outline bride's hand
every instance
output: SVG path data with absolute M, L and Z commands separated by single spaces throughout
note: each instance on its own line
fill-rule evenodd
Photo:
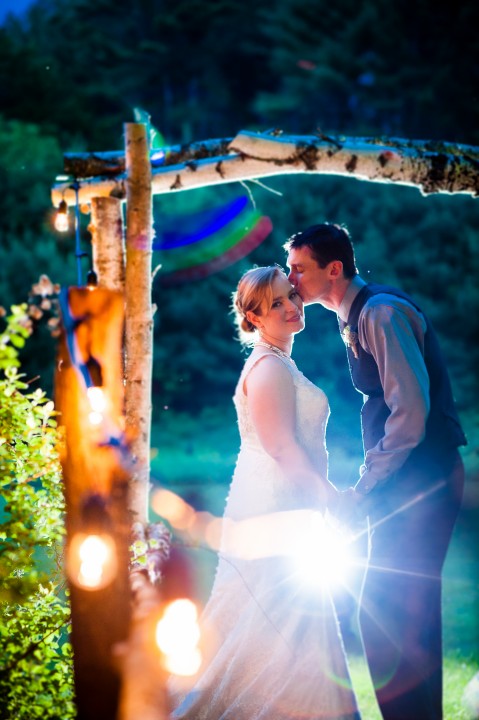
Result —
M 330 482 L 326 481 L 323 486 L 323 497 L 322 499 L 325 507 L 334 515 L 336 510 L 340 502 L 340 498 L 341 494 L 339 490 Z

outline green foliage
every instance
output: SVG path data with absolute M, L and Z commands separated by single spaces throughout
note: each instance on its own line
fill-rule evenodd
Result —
M 61 153 L 57 140 L 30 123 L 4 119 L 0 115 L 0 182 L 2 189 L 0 196 L 0 296 L 6 308 L 26 296 L 29 288 L 37 279 L 40 271 L 52 277 L 61 278 L 62 284 L 71 284 L 74 277 L 74 240 L 72 235 L 64 236 L 52 232 L 52 220 L 54 212 L 51 206 L 49 187 L 61 166 Z M 51 394 L 54 347 L 46 330 L 43 326 L 36 329 L 28 345 L 28 351 L 22 350 L 20 356 L 23 371 L 30 377 L 40 375 L 41 387 Z
M 34 718 L 74 718 L 71 648 L 66 636 L 69 612 L 61 569 L 61 550 L 63 535 L 63 499 L 58 448 L 59 440 L 53 404 L 40 389 L 31 392 L 19 369 L 18 351 L 32 331 L 26 305 L 13 307 L 0 337 L 0 482 L 2 495 L 0 506 L 0 716 L 3 720 L 30 720 Z

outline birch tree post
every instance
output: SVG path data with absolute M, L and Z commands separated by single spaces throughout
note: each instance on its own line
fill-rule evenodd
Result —
M 126 369 L 125 373 L 126 429 L 131 438 L 131 449 L 133 465 L 130 487 L 130 507 L 134 522 L 148 523 L 148 504 L 150 452 L 151 396 L 153 348 L 153 312 L 151 299 L 152 229 L 152 200 L 150 159 L 146 124 L 128 123 L 125 127 L 126 187 L 126 265 L 125 288 L 126 311 L 125 324 L 125 339 Z
M 98 278 L 98 286 L 103 287 L 123 293 L 125 284 L 125 252 L 123 232 L 122 203 L 119 199 L 112 197 L 91 198 L 91 221 L 89 227 L 92 239 L 92 250 L 93 266 Z

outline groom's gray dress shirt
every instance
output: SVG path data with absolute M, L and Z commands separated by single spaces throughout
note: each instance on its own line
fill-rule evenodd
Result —
M 375 446 L 366 452 L 364 463 L 360 469 L 360 479 L 355 488 L 360 492 L 367 493 L 402 466 L 413 449 L 424 439 L 426 422 L 430 410 L 429 389 L 429 378 L 424 359 L 424 338 L 426 323 L 422 314 L 403 298 L 387 294 L 378 294 L 369 299 L 360 313 L 358 325 L 358 336 L 360 345 L 375 358 L 384 392 L 384 399 L 391 412 L 386 422 L 384 435 Z M 360 290 L 366 283 L 357 275 L 351 282 L 338 310 L 338 316 L 343 322 L 347 322 L 352 303 Z

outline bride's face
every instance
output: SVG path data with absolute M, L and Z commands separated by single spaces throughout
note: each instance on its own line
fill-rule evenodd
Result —
M 304 319 L 303 302 L 298 292 L 291 284 L 284 274 L 280 273 L 274 279 L 272 283 L 272 302 L 270 308 L 265 301 L 260 317 L 259 315 L 261 333 L 264 338 L 277 339 L 289 338 L 293 334 L 300 332 L 304 327 Z

